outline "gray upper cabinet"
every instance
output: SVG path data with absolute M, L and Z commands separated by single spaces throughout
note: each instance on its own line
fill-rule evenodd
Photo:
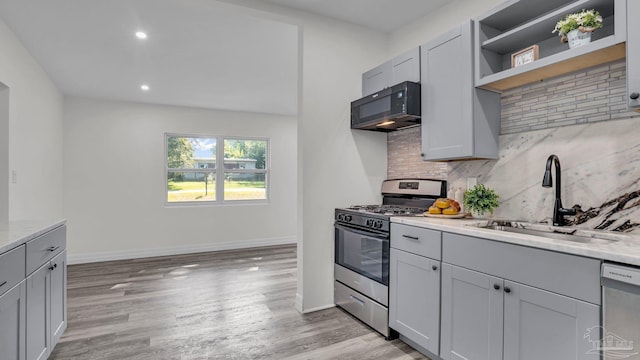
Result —
M 420 49 L 416 47 L 366 72 L 362 76 L 362 96 L 370 95 L 384 89 L 405 81 L 420 82 Z
M 420 50 L 418 46 L 398 56 L 391 60 L 391 82 L 390 86 L 406 81 L 420 82 Z
M 422 146 L 422 159 L 428 161 L 435 161 L 480 158 L 497 159 L 500 124 L 500 95 L 486 90 L 474 88 L 472 22 L 469 21 L 435 38 L 421 46 Z
M 640 2 L 632 0 L 627 2 L 627 41 L 626 45 L 627 79 L 627 96 L 629 108 L 636 111 L 640 111 L 640 22 L 637 21 L 640 16 Z
M 447 360 L 493 360 L 502 359 L 503 339 L 503 308 L 502 279 L 452 265 L 442 263 L 442 304 L 441 349 L 440 358 Z
M 389 86 L 391 79 L 391 73 L 392 67 L 390 61 L 382 64 L 362 74 L 362 96 L 370 95 L 383 89 Z
M 25 360 L 26 338 L 26 279 L 0 296 L 0 352 L 2 360 Z

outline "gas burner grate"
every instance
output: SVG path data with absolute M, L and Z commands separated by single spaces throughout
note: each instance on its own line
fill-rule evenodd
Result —
M 409 215 L 420 214 L 427 210 L 426 209 L 414 207 L 407 207 L 392 205 L 355 205 L 348 208 L 352 210 L 358 211 L 384 215 Z

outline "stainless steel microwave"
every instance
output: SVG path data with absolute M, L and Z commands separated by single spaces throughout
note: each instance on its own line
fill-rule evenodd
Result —
M 351 103 L 351 128 L 356 129 L 371 130 L 389 132 L 408 126 L 420 124 L 421 110 L 421 91 L 420 84 L 414 82 L 406 81 L 355 101 Z

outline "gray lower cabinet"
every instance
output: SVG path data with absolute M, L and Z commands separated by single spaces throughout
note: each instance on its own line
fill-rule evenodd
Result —
M 45 264 L 27 277 L 27 334 L 28 338 L 26 354 L 28 360 L 43 360 L 47 358 L 50 351 L 50 331 L 49 327 L 50 307 L 50 290 L 51 282 L 49 264 Z
M 452 265 L 442 263 L 442 293 L 441 302 L 442 306 L 441 347 L 440 355 L 442 359 L 450 360 L 493 360 L 502 359 L 503 339 L 503 315 L 504 301 L 502 291 L 503 281 L 502 279 Z
M 440 296 L 440 261 L 435 260 L 392 248 L 390 255 L 390 282 L 389 315 L 390 327 L 397 331 L 404 336 L 434 354 L 439 354 Z
M 589 303 L 521 284 L 505 280 L 504 289 L 504 359 L 535 360 L 543 359 L 584 360 L 591 359 L 596 360 L 600 359 L 599 351 L 595 351 L 593 345 L 586 336 L 594 331 L 599 332 L 600 316 L 600 307 Z
M 500 94 L 474 88 L 472 22 L 469 21 L 448 32 L 441 35 L 422 45 L 420 58 L 421 64 L 422 128 L 422 157 L 424 161 L 478 158 L 487 158 L 498 159 L 498 141 L 500 122 Z
M 463 235 L 444 232 L 442 236 L 442 284 L 441 355 L 443 359 L 531 360 L 535 359 L 598 360 L 599 355 L 590 339 L 597 340 L 600 329 L 600 260 Z
M 26 338 L 26 280 L 24 280 L 0 296 L 0 357 L 4 360 L 26 360 L 25 348 Z
M 442 267 L 442 312 L 441 355 L 443 359 L 464 360 L 476 360 L 517 359 L 521 360 L 558 359 L 568 360 L 599 359 L 598 351 L 592 351 L 592 344 L 585 340 L 585 335 L 593 331 L 599 331 L 600 317 L 600 307 L 596 305 L 522 284 L 445 263 Z
M 389 327 L 399 332 L 402 336 L 434 355 L 439 355 L 440 339 L 440 275 L 442 232 L 403 224 L 392 223 L 390 231 L 389 309 Z
M 60 226 L 0 255 L 0 360 L 46 360 L 61 337 L 67 326 L 66 299 L 67 278 L 66 267 L 66 226 Z
M 50 278 L 51 284 L 50 291 L 51 289 L 50 298 L 51 302 L 50 325 L 52 344 L 57 344 L 62 336 L 67 327 L 67 268 L 67 254 L 65 250 L 51 260 L 51 266 L 53 267 Z
M 45 360 L 61 337 L 66 327 L 66 251 L 63 251 L 27 277 L 27 318 L 27 360 Z

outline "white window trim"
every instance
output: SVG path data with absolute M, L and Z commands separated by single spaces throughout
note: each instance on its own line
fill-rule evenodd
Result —
M 164 185 L 163 183 L 165 207 L 205 206 L 238 205 L 261 205 L 270 203 L 270 179 L 271 155 L 270 138 L 264 137 L 211 135 L 201 134 L 173 133 L 164 133 Z M 168 168 L 168 141 L 169 137 L 200 138 L 216 139 L 216 169 L 206 168 L 202 169 L 198 168 Z M 188 201 L 168 202 L 168 173 L 171 172 L 206 172 L 215 174 L 216 183 L 215 181 L 216 200 L 200 201 Z M 267 157 L 265 163 L 265 169 L 236 169 L 224 170 L 224 140 L 249 140 L 266 141 L 266 149 Z M 265 199 L 233 200 L 224 200 L 224 178 L 225 173 L 253 173 L 265 175 Z M 218 151 L 220 148 L 220 144 L 223 151 Z M 217 165 L 222 163 L 222 167 Z M 217 181 L 222 178 L 223 181 Z

